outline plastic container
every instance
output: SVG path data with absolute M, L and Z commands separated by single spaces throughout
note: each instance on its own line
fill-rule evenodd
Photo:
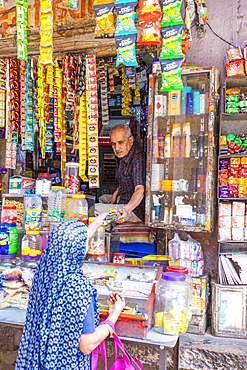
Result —
M 62 222 L 64 218 L 65 211 L 66 193 L 65 188 L 61 186 L 52 186 L 49 193 L 48 198 L 48 221 L 53 222 Z
M 71 220 L 75 220 L 85 223 L 83 224 L 87 224 L 88 220 L 88 205 L 85 194 L 73 194 L 68 206 L 68 219 Z
M 32 230 L 39 231 L 42 227 L 42 202 L 41 195 L 39 194 L 29 194 L 26 196 L 25 209 L 25 230 L 32 231 Z
M 166 272 L 162 274 L 162 278 L 157 282 L 156 292 L 154 314 L 154 326 L 156 331 L 163 334 L 176 335 L 184 333 L 187 330 L 189 318 L 189 307 L 190 291 L 189 284 L 185 281 L 186 275 L 174 272 Z
M 114 253 L 113 256 L 113 263 L 120 264 L 125 264 L 125 253 Z
M 107 259 L 107 255 L 106 253 L 104 254 L 99 255 L 97 254 L 93 255 L 93 254 L 87 256 L 87 260 L 93 262 L 108 262 Z
M 90 255 L 99 255 L 106 254 L 105 235 L 105 228 L 104 226 L 100 226 L 94 234 L 92 238 L 90 239 L 89 240 L 89 248 L 87 254 Z M 90 217 L 89 219 L 89 223 L 92 222 L 95 217 Z
M 8 224 L 16 224 L 17 218 L 17 213 L 16 206 L 11 206 L 7 205 L 2 207 L 1 222 L 1 223 Z
M 38 231 L 26 231 L 26 235 L 22 238 L 21 249 L 21 254 L 20 256 L 22 260 L 36 261 L 36 262 L 40 259 L 42 252 L 42 240 L 41 236 Z
M 50 174 L 48 173 L 40 173 L 39 172 L 38 177 L 36 180 L 36 191 L 35 189 L 36 194 L 48 194 L 50 190 L 51 184 Z
M 72 162 L 68 162 L 65 166 L 66 166 L 65 185 L 66 193 L 72 194 L 76 194 L 79 190 L 79 182 L 80 182 L 78 174 L 79 170 L 79 163 Z
M 9 249 L 9 254 L 14 255 L 12 254 L 16 255 L 18 250 L 18 244 L 19 232 L 16 226 L 16 224 L 10 224 L 12 225 L 6 224 L 5 224 L 9 232 L 9 238 L 10 242 Z

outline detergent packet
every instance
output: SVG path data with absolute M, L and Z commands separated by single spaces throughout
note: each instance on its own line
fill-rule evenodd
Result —
M 115 27 L 115 22 L 114 5 L 112 2 L 111 4 L 101 5 L 94 6 L 95 17 L 96 21 L 95 34 L 95 38 L 112 38 L 114 37 Z
M 160 60 L 162 69 L 162 85 L 160 90 L 161 92 L 165 91 L 178 90 L 183 90 L 184 86 L 183 87 L 182 74 L 182 69 L 181 67 L 183 62 L 183 58 L 175 58 L 173 59 L 166 59 Z
M 117 4 L 115 5 L 117 14 L 115 35 L 124 35 L 133 33 L 137 33 L 137 30 L 135 25 L 136 11 L 135 11 L 137 4 L 137 0 L 136 2 L 126 3 Z
M 116 66 L 118 66 L 122 64 L 125 66 L 138 66 L 137 60 L 136 57 L 136 43 L 135 45 L 136 39 L 137 34 L 131 34 L 127 35 L 121 35 L 115 36 L 116 47 L 117 51 Z
M 161 27 L 165 27 L 170 25 L 174 25 L 183 23 L 183 20 L 181 14 L 181 0 L 161 0 L 162 10 L 162 14 L 163 14 L 162 18 Z
M 182 50 L 182 33 L 183 25 L 178 24 L 180 25 L 168 26 L 161 29 L 162 37 L 162 44 L 160 58 L 161 59 L 177 57 L 175 58 L 181 58 L 184 56 Z

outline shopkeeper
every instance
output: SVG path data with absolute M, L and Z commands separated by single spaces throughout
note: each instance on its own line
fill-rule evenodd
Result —
M 133 222 L 140 222 L 144 221 L 144 213 L 145 209 L 144 202 L 145 178 L 145 163 L 144 154 L 134 141 L 134 138 L 128 125 L 122 124 L 118 124 L 111 129 L 110 134 L 111 145 L 117 160 L 117 178 L 119 185 L 112 195 L 107 194 L 103 195 L 99 198 L 99 203 L 112 204 L 118 203 L 124 205 L 121 209 L 123 214 L 115 221 L 121 223 L 126 221 Z

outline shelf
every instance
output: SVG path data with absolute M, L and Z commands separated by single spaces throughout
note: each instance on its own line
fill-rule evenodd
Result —
M 247 200 L 247 198 L 218 198 L 219 200 L 223 200 L 230 201 L 228 200 L 235 201 L 239 201 L 243 200 L 241 201 Z
M 247 114 L 245 113 L 221 113 L 222 120 L 223 118 L 225 122 L 226 121 L 230 121 L 237 120 L 235 121 L 247 120 Z
M 175 193 L 176 195 L 179 194 L 185 195 L 186 194 L 191 194 L 189 195 L 193 194 L 197 195 L 198 194 L 204 195 L 207 193 L 203 192 L 199 192 L 187 191 L 176 191 L 170 190 L 172 191 L 155 190 L 151 190 L 152 194 L 161 193 L 169 193 L 167 194 Z M 232 197 L 231 199 L 233 199 Z
M 247 239 L 246 241 L 244 240 L 218 240 L 219 243 L 239 243 L 239 244 L 243 243 L 247 243 Z
M 232 158 L 230 157 L 234 158 L 243 157 L 247 157 L 247 153 L 243 154 L 227 154 L 223 155 L 225 154 L 221 154 L 220 153 L 219 158 Z
M 154 221 L 152 222 L 148 222 L 147 225 L 152 227 L 155 228 L 159 228 L 177 230 L 181 230 L 185 231 L 196 232 L 207 231 L 205 227 L 195 226 L 189 226 L 177 225 L 165 224 L 159 221 Z
M 193 114 L 189 114 L 183 113 L 185 114 L 169 115 L 167 114 L 163 116 L 157 116 L 153 118 L 158 119 L 159 119 L 159 118 L 168 120 L 169 119 L 172 117 L 176 117 L 177 118 L 186 116 L 187 117 L 195 117 L 206 116 L 210 113 L 203 113 Z

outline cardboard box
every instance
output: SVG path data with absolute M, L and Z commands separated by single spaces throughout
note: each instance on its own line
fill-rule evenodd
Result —
M 31 193 L 33 188 L 35 188 L 36 180 L 31 178 L 18 176 L 14 176 L 9 178 L 9 193 L 12 194 L 18 194 Z

